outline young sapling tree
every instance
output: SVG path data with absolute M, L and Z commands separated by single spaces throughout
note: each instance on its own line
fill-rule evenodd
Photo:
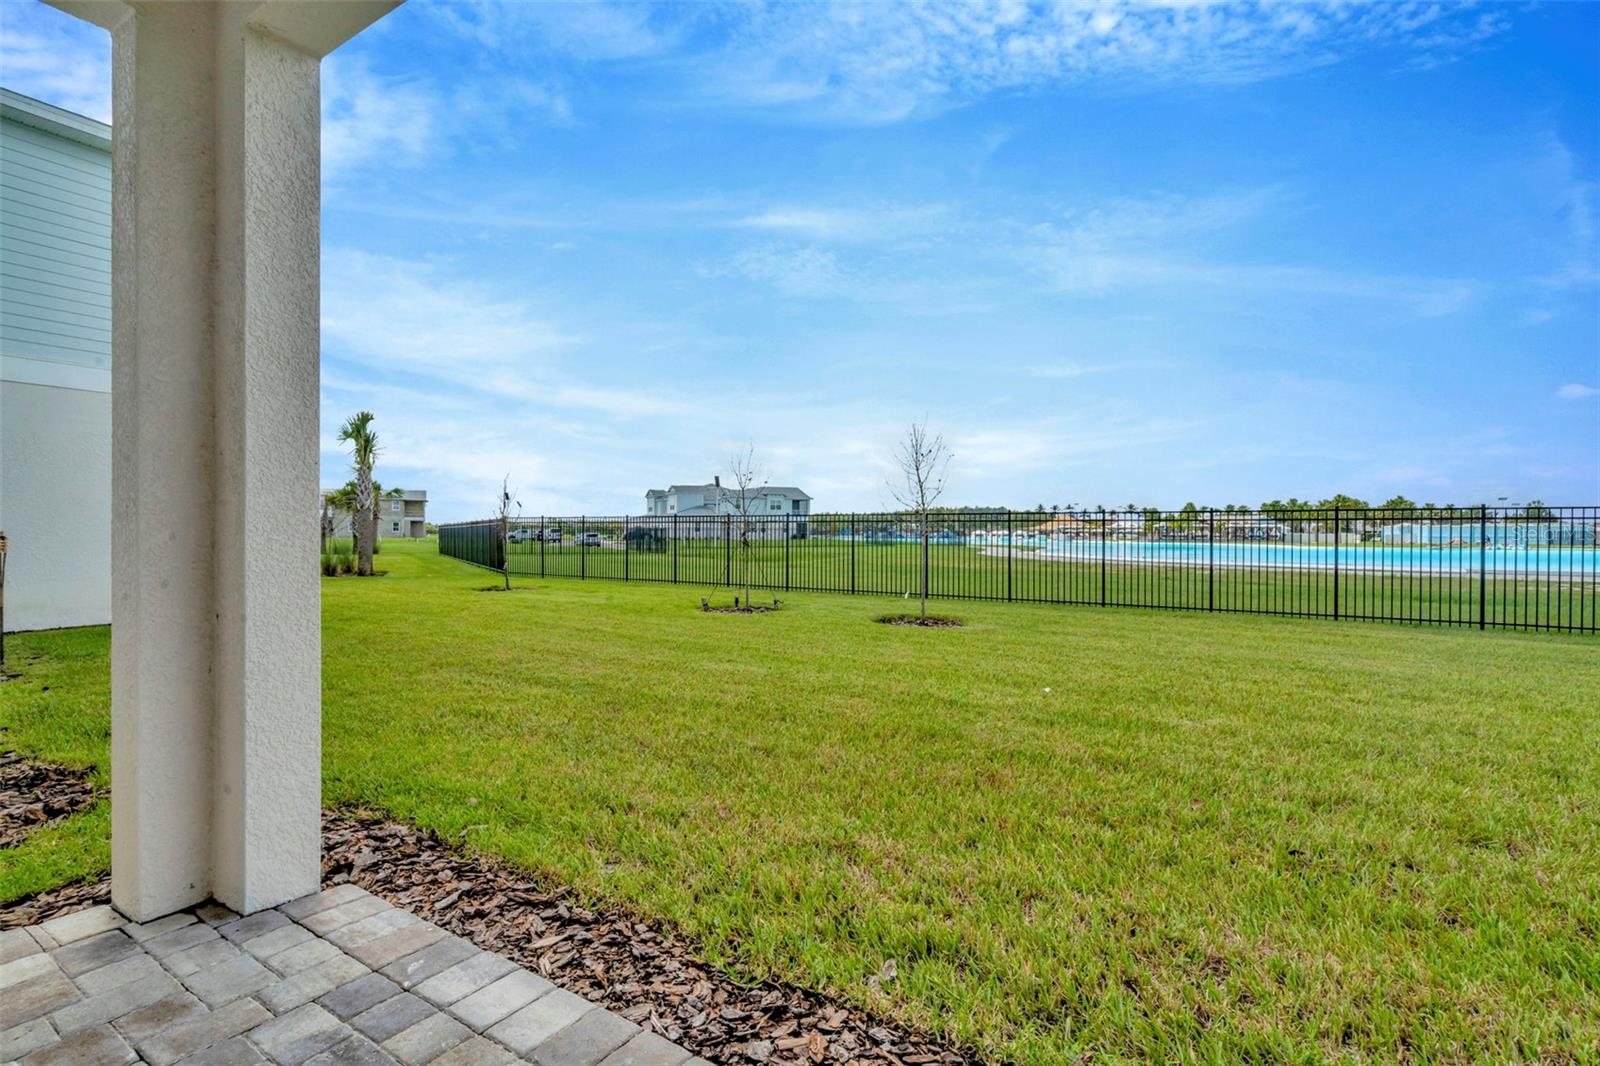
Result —
M 932 508 L 944 491 L 951 456 L 941 434 L 930 434 L 925 421 L 912 423 L 897 448 L 894 458 L 901 480 L 889 483 L 889 490 L 902 507 L 914 513 L 921 547 L 920 586 L 920 620 L 926 623 L 930 570 L 930 538 L 932 531 Z

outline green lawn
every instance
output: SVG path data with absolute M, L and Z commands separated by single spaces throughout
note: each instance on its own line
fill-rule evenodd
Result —
M 900 601 L 795 593 L 777 615 L 702 615 L 694 587 L 520 579 L 513 594 L 478 592 L 498 577 L 396 541 L 381 556 L 389 576 L 324 583 L 326 800 L 375 807 L 679 926 L 711 961 L 748 976 L 776 975 L 862 1003 L 875 1002 L 866 980 L 891 956 L 900 967 L 879 1008 L 1008 1061 L 1053 1065 L 1088 1050 L 1100 1061 L 1518 1061 L 1600 1057 L 1600 640 L 1218 615 L 979 603 L 944 605 L 968 626 L 927 632 L 871 622 Z M 8 643 L 24 678 L 0 686 L 0 740 L 64 762 L 105 764 L 107 636 L 102 629 L 22 636 Z M 104 809 L 0 857 L 0 898 L 104 867 Z

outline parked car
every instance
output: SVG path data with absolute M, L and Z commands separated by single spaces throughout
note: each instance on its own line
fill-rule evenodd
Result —
M 548 543 L 561 543 L 563 539 L 563 534 L 561 530 L 557 528 L 549 528 L 536 532 L 536 539 L 542 540 Z
M 539 539 L 539 531 L 523 527 L 518 527 L 510 531 L 507 536 L 507 542 L 515 544 L 519 544 Z
M 602 542 L 599 533 L 594 531 L 587 531 L 579 534 L 577 539 L 579 544 L 583 546 L 600 546 Z

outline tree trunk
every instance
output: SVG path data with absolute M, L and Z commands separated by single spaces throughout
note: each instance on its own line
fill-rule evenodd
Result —
M 929 587 L 929 537 L 926 522 L 924 522 L 922 533 L 921 612 L 921 619 L 926 622 L 927 614 L 927 603 Z
M 358 526 L 365 526 L 366 537 L 356 537 L 358 550 L 357 573 L 361 576 L 371 576 L 373 572 L 373 541 L 375 537 L 377 520 L 376 505 L 373 495 L 372 473 L 370 467 L 364 466 L 357 470 L 357 513 L 351 517 L 353 534 Z

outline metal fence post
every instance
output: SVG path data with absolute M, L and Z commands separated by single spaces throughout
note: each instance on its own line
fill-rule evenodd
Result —
M 1208 611 L 1214 611 L 1215 575 L 1214 559 L 1215 551 L 1215 508 L 1208 510 Z
M 1013 578 L 1014 534 L 1013 512 L 1008 508 L 1006 512 L 1006 599 L 1009 603 L 1013 598 Z
M 672 553 L 672 580 L 674 584 L 678 583 L 678 543 L 679 539 L 678 516 L 674 514 L 671 521 Z
M 587 522 L 586 516 L 580 516 L 580 579 L 586 578 L 586 545 Z
M 631 530 L 631 521 L 626 515 L 624 518 L 624 578 L 625 582 L 630 580 L 630 565 L 631 547 L 629 534 Z
M 1340 510 L 1337 505 L 1333 509 L 1333 585 L 1332 602 L 1333 612 L 1332 616 L 1336 621 L 1339 617 L 1339 600 L 1340 596 L 1339 579 Z
M 546 575 L 546 561 L 545 557 L 546 545 L 546 536 L 548 528 L 548 516 L 541 515 L 541 522 L 539 534 L 540 554 L 540 575 L 543 579 Z
M 1100 558 L 1100 604 L 1103 608 L 1107 603 L 1107 559 L 1109 544 L 1109 519 L 1102 511 L 1102 530 Z
M 791 563 L 790 556 L 792 533 L 790 527 L 791 523 L 789 516 L 785 514 L 784 523 L 784 540 L 785 550 L 784 554 L 785 568 L 785 581 L 784 585 L 785 591 L 789 591 L 791 587 Z
M 731 516 L 724 515 L 724 523 L 725 569 L 724 584 L 730 588 L 732 584 L 731 577 Z
M 857 591 L 856 572 L 856 546 L 858 519 L 858 514 L 851 514 L 850 519 L 850 551 L 849 555 L 850 573 L 850 591 L 853 595 Z
M 1487 505 L 1480 505 L 1479 600 L 1479 627 L 1482 632 L 1486 627 L 1486 595 L 1487 591 L 1486 578 L 1487 519 Z

